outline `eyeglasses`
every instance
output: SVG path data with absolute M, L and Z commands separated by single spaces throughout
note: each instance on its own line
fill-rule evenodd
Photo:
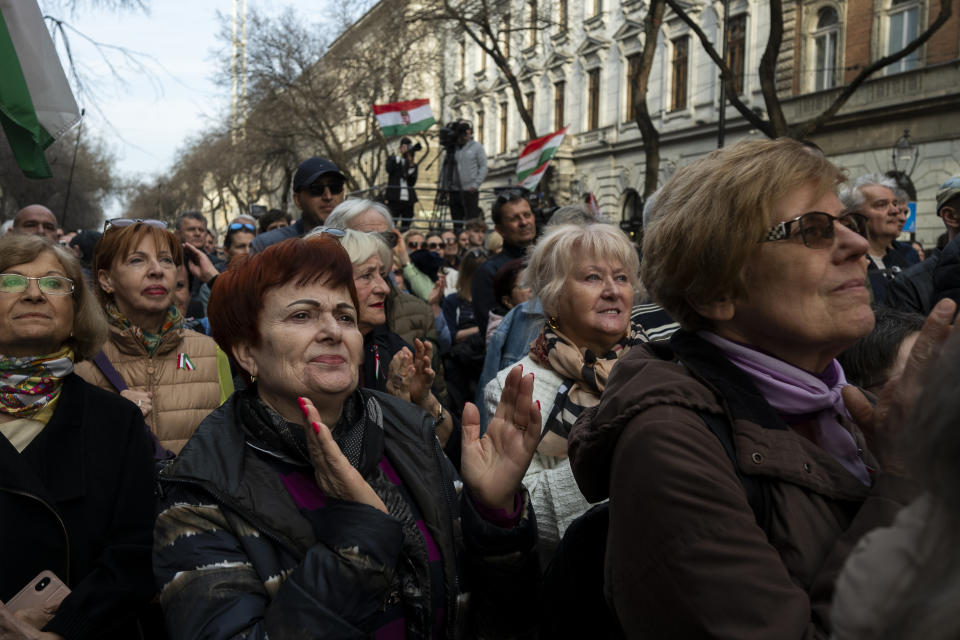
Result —
M 408 241 L 407 244 L 408 248 L 412 250 L 417 250 L 425 243 L 413 241 Z
M 0 293 L 21 293 L 27 289 L 30 281 L 36 281 L 41 292 L 52 295 L 68 295 L 74 292 L 74 281 L 68 278 L 59 276 L 52 276 L 30 277 L 18 274 L 0 274 Z
M 344 230 L 332 227 L 321 226 L 314 229 L 309 233 L 309 237 L 315 237 L 323 235 L 328 235 L 340 241 L 346 234 Z
M 168 229 L 168 223 L 164 221 L 153 219 L 139 219 L 115 218 L 104 222 L 104 232 L 110 227 L 122 228 L 140 223 L 157 228 L 164 229 Z
M 244 229 L 252 233 L 256 233 L 256 227 L 249 223 L 233 223 L 229 225 L 229 230 L 234 231 Z
M 429 250 L 437 250 L 444 247 L 444 243 L 432 242 L 428 243 L 425 243 L 426 248 Z
M 370 232 L 372 233 L 380 238 L 392 249 L 396 247 L 399 241 L 398 235 L 391 231 L 385 231 L 383 232 Z
M 456 243 L 458 240 L 454 237 L 447 237 L 449 238 L 444 238 L 444 243 L 447 245 L 452 245 Z
M 835 234 L 835 222 L 866 238 L 867 232 L 867 220 L 865 216 L 855 213 L 847 213 L 837 216 L 822 212 L 808 212 L 793 219 L 782 222 L 768 230 L 761 242 L 770 242 L 799 237 L 806 247 L 817 249 L 831 247 Z
M 344 189 L 344 184 L 341 180 L 336 182 L 320 183 L 315 183 L 308 186 L 304 189 L 313 197 L 323 196 L 326 190 L 329 190 L 331 195 L 336 195 L 342 193 Z

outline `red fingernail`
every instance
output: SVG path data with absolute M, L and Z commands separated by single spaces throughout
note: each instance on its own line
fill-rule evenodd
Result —
M 539 412 L 541 409 L 541 404 L 539 400 L 536 400 L 536 402 L 538 410 Z
M 532 372 L 529 374 L 531 375 L 531 379 L 534 380 L 535 380 L 535 374 L 536 373 Z
M 520 366 L 521 376 L 523 372 L 523 366 L 522 364 L 518 365 Z
M 315 434 L 319 434 L 320 428 L 319 424 L 316 422 L 311 422 L 312 426 L 315 432 Z

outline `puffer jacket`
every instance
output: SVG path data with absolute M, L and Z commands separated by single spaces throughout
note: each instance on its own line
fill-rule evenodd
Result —
M 890 524 L 898 510 L 918 494 L 916 486 L 908 480 L 874 470 L 870 487 L 864 485 L 822 448 L 788 427 L 759 393 L 751 380 L 711 344 L 689 332 L 679 331 L 668 345 L 652 343 L 635 348 L 616 365 L 599 405 L 583 414 L 569 437 L 569 453 L 575 478 L 588 501 L 610 498 L 604 591 L 628 637 L 663 638 L 828 638 L 830 631 L 830 605 L 836 576 L 857 539 L 872 529 Z M 709 430 L 700 414 L 715 414 L 730 422 L 738 471 L 768 484 L 771 510 L 767 532 L 758 525 L 743 485 L 720 439 Z M 879 469 L 855 426 L 841 418 L 856 440 L 867 468 Z
M 301 514 L 276 470 L 263 458 L 276 455 L 246 435 L 238 420 L 236 394 L 205 420 L 176 461 L 160 475 L 164 495 L 154 534 L 154 570 L 171 639 L 210 638 L 370 638 L 366 622 L 381 609 L 389 595 L 391 574 L 395 571 L 402 533 L 397 520 L 368 506 L 349 501 L 328 500 L 322 532 Z M 454 470 L 440 451 L 429 414 L 387 394 L 363 390 L 363 398 L 374 397 L 383 414 L 384 454 L 415 501 L 442 561 L 446 597 L 444 637 L 521 637 L 531 635 L 539 572 L 535 558 L 536 524 L 525 491 L 519 525 L 507 530 L 483 521 L 466 494 L 457 495 Z
M 125 331 L 111 325 L 109 340 L 104 344 L 103 352 L 129 387 L 134 390 L 153 392 L 152 409 L 145 417 L 146 423 L 164 447 L 178 453 L 204 418 L 221 404 L 221 384 L 218 366 L 217 347 L 212 338 L 186 329 L 169 331 L 152 357 L 148 355 L 146 349 L 129 328 Z M 76 372 L 87 381 L 107 390 L 117 391 L 93 362 L 87 361 L 77 365 Z M 180 353 L 186 353 L 195 366 L 193 370 L 177 367 Z M 232 389 L 232 381 L 226 380 L 225 388 Z

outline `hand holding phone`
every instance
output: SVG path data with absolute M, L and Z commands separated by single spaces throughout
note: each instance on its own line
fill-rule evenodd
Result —
M 20 612 L 27 614 L 27 610 L 49 611 L 48 621 L 56 611 L 60 604 L 69 594 L 70 590 L 53 572 L 45 570 L 39 574 L 6 603 L 5 607 L 10 612 L 16 614 Z M 30 618 L 46 614 L 31 612 L 27 615 L 19 615 L 18 618 L 26 618 L 28 622 L 33 623 Z

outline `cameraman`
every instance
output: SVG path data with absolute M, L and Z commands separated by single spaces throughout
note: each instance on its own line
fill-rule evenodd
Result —
M 479 194 L 478 190 L 487 175 L 487 160 L 483 146 L 473 138 L 473 131 L 471 123 L 461 120 L 458 124 L 459 133 L 458 146 L 455 153 L 456 165 L 450 191 L 450 210 L 457 234 L 461 230 L 464 220 L 482 216 L 478 203 Z
M 401 230 L 405 231 L 409 226 L 414 214 L 414 205 L 418 200 L 414 187 L 416 183 L 418 174 L 418 167 L 414 160 L 414 153 L 422 148 L 419 143 L 411 147 L 411 140 L 405 137 L 400 140 L 399 154 L 387 157 L 386 169 L 388 174 L 388 184 L 385 200 L 395 219 L 399 222 Z

